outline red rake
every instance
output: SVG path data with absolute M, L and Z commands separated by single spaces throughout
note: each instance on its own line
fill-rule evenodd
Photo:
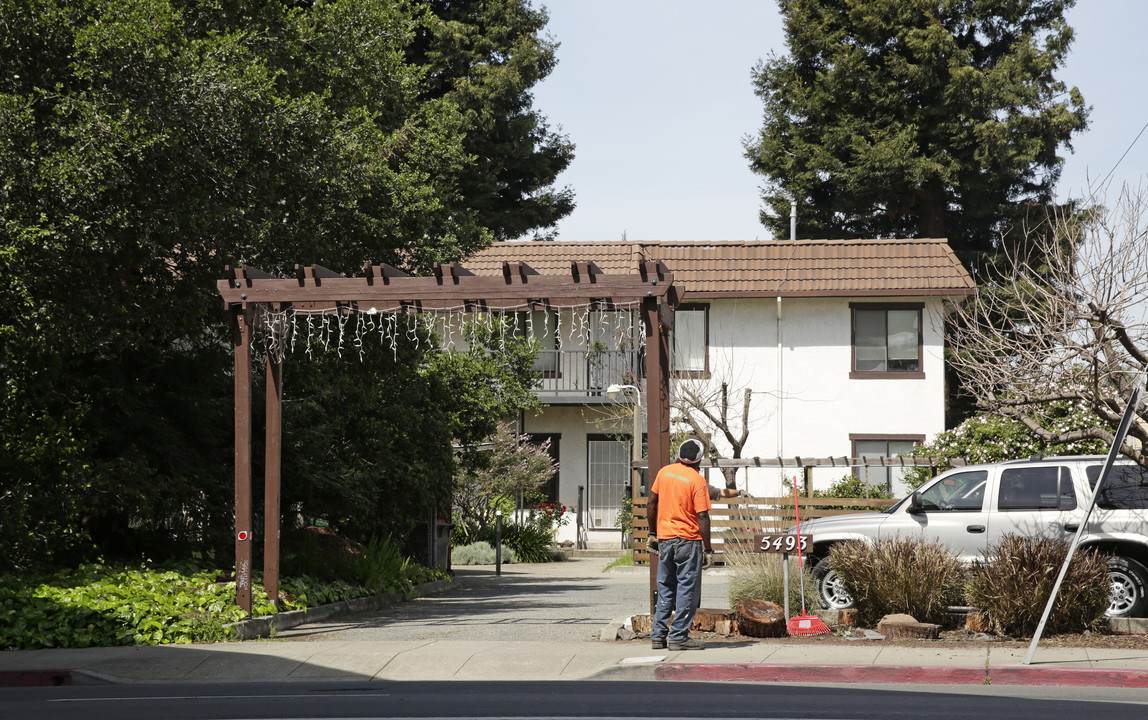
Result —
M 827 634 L 831 632 L 829 627 L 817 616 L 808 616 L 806 613 L 803 576 L 802 577 L 803 562 L 800 539 L 801 533 L 798 503 L 797 480 L 795 476 L 793 485 L 794 489 L 796 532 L 798 537 L 797 550 L 799 569 L 799 584 L 802 606 L 801 615 L 789 618 L 787 624 L 788 634 L 792 636 L 813 636 Z

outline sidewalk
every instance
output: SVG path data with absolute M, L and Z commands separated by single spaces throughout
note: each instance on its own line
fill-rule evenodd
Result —
M 614 641 L 624 616 L 602 625 L 601 640 L 566 640 L 512 639 L 524 634 L 514 627 L 491 639 L 422 638 L 398 640 L 349 633 L 402 625 L 408 603 L 402 603 L 383 624 L 373 617 L 305 626 L 293 638 L 193 645 L 17 651 L 0 652 L 0 685 L 185 682 L 424 680 L 659 680 L 893 684 L 1050 685 L 1148 688 L 1148 643 L 1131 650 L 1038 647 L 1033 664 L 1022 665 L 1026 650 L 986 643 L 957 648 L 920 641 L 920 645 L 887 645 L 878 639 L 827 643 L 825 638 L 767 640 L 732 638 L 699 651 L 651 650 L 648 638 Z M 527 577 L 536 582 L 552 582 L 562 577 L 571 589 L 594 581 L 604 585 L 631 584 L 623 590 L 634 593 L 634 615 L 646 610 L 641 574 L 611 573 L 607 580 L 589 575 L 584 560 L 543 568 L 515 566 L 509 582 Z M 461 578 L 438 597 L 419 602 L 457 605 L 451 612 L 466 613 L 491 604 L 488 596 L 481 603 L 468 605 Z M 705 582 L 720 586 L 725 579 L 708 575 Z M 489 592 L 498 592 L 500 577 Z

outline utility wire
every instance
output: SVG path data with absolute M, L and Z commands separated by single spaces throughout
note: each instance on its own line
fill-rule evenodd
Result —
M 1146 122 L 1135 138 L 1105 177 L 1099 184 L 1098 187 L 1103 187 L 1105 184 L 1138 141 L 1148 127 L 1148 122 Z

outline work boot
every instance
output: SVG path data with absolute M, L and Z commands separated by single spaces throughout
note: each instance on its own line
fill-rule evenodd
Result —
M 668 644 L 669 649 L 674 651 L 689 650 L 701 650 L 706 648 L 706 644 L 704 642 L 690 638 L 684 640 L 679 642 L 671 641 Z
M 667 645 L 667 642 L 665 638 L 652 638 L 652 648 L 656 650 L 661 649 L 666 649 Z

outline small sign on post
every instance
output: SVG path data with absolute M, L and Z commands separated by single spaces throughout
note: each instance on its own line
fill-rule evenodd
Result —
M 782 553 L 784 600 L 784 611 L 786 619 L 790 618 L 789 597 L 789 553 L 797 551 L 799 547 L 802 552 L 807 552 L 812 543 L 812 536 L 806 534 L 800 535 L 788 533 L 772 534 L 756 533 L 754 537 L 754 551 L 765 553 Z
M 800 552 L 808 553 L 812 543 L 812 536 L 807 534 L 798 535 L 789 533 L 771 534 L 754 534 L 754 551 L 759 552 L 788 554 L 797 552 L 799 548 L 798 544 L 800 541 Z

